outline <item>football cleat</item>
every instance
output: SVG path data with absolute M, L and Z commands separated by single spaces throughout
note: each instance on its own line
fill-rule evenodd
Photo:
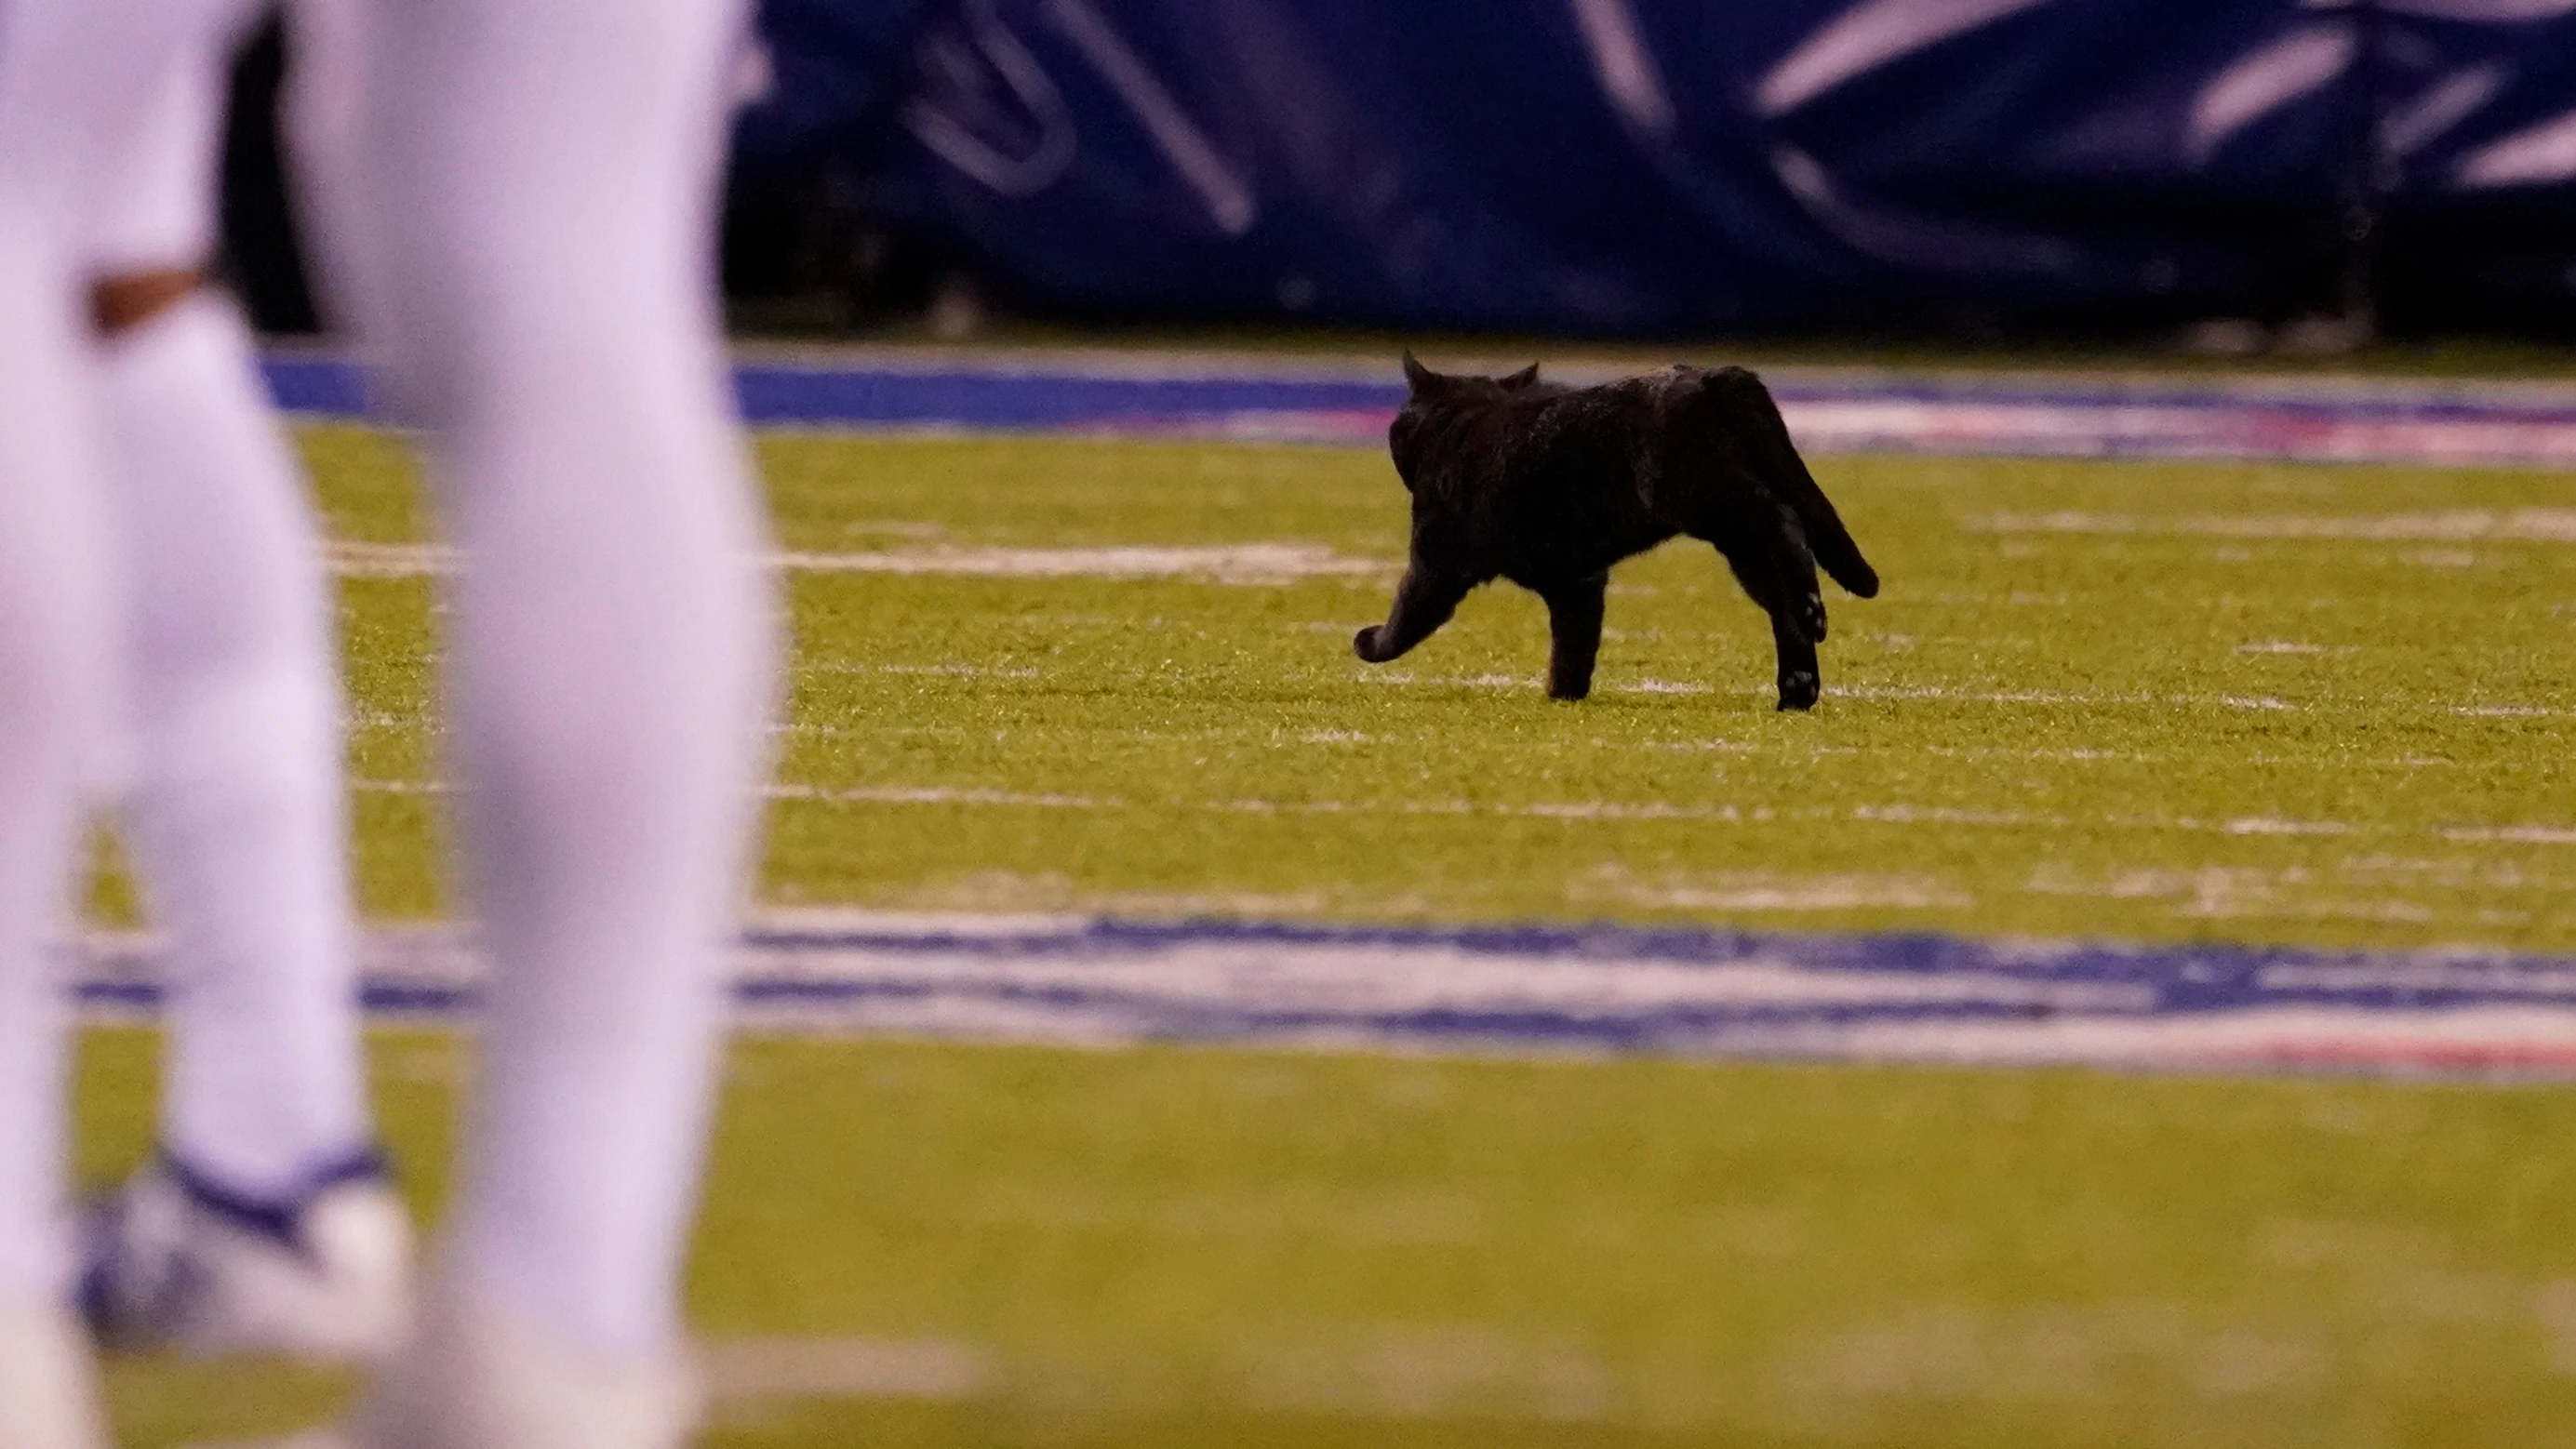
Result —
M 415 1336 L 386 1363 L 346 1431 L 348 1449 L 684 1449 L 699 1419 L 700 1398 L 695 1370 L 682 1354 L 647 1362 L 609 1361 L 564 1340 L 512 1308 L 442 1274 L 425 1296 Z
M 64 1307 L 0 1298 L 0 1449 L 108 1449 L 90 1347 L 75 1316 Z
M 272 1354 L 325 1361 L 380 1359 L 402 1340 L 410 1310 L 412 1235 L 406 1210 L 393 1192 L 381 1157 L 366 1152 L 317 1175 L 289 1201 L 262 1202 L 231 1193 L 166 1154 L 95 1206 L 87 1229 L 80 1293 L 81 1310 L 100 1346 L 115 1349 L 172 1349 L 193 1357 Z

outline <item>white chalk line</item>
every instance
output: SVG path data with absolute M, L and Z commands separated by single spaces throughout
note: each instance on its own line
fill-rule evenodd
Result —
M 2300 641 L 2278 640 L 2250 641 L 2236 646 L 2233 653 L 2253 655 L 2312 656 L 2331 654 L 2350 654 L 2359 652 L 2357 645 L 2329 647 Z
M 1263 815 L 1380 815 L 1485 816 L 1584 821 L 1692 821 L 1754 824 L 1792 820 L 2026 828 L 2104 827 L 2127 831 L 2254 836 L 2422 836 L 2469 844 L 2576 844 L 2576 827 L 2525 824 L 2404 827 L 2379 824 L 2252 816 L 2206 819 L 2190 816 L 2076 815 L 1892 802 L 1792 808 L 1644 801 L 1547 801 L 1515 804 L 1456 799 L 1429 801 L 1274 800 L 1257 798 L 1157 800 L 943 785 L 834 787 L 778 783 L 763 792 L 772 801 L 832 805 L 970 806 L 1104 812 L 1138 810 Z M 357 793 L 399 796 L 443 796 L 454 791 L 445 781 L 352 780 Z M 1364 744 L 1364 737 L 1325 731 L 1311 743 Z M 1671 748 L 1737 749 L 1720 741 Z
M 2094 693 L 2044 690 L 1983 689 L 1925 685 L 1901 686 L 1827 684 L 1821 692 L 1826 699 L 2102 706 L 2155 705 L 2210 706 L 2249 711 L 2299 711 L 2305 707 L 2270 696 L 2215 694 Z M 1544 682 L 1539 677 L 1493 673 L 1474 675 L 1421 675 L 1399 670 L 1369 669 L 1350 676 L 1356 682 L 1386 687 L 1457 688 L 1491 690 L 1540 688 Z M 1646 695 L 1688 695 L 1718 693 L 1747 697 L 1773 698 L 1771 687 L 1727 687 L 1648 679 L 1633 684 L 1603 684 L 1598 692 Z
M 1960 910 L 1972 908 L 1977 901 L 1946 879 L 1931 876 L 1836 872 L 1802 875 L 1757 871 L 1720 872 L 1679 881 L 1643 879 L 1610 867 L 1578 883 L 1570 894 L 1575 900 L 1610 899 L 1634 906 L 1708 913 L 1762 915 L 1869 909 Z
M 2491 843 L 2576 845 L 2576 827 L 2537 825 L 2459 827 L 2440 830 L 2441 838 L 2464 843 Z
M 778 1400 L 885 1400 L 960 1401 L 987 1391 L 997 1378 L 991 1357 L 977 1348 L 947 1340 L 765 1336 L 710 1339 L 694 1346 L 710 1394 L 720 1410 Z
M 769 787 L 764 793 L 770 800 L 852 804 L 968 805 L 1081 810 L 1112 810 L 1129 808 L 1127 801 L 1043 792 L 1019 792 L 984 788 L 931 786 L 917 787 L 856 787 L 834 788 L 784 784 Z
M 1237 585 L 1282 585 L 1316 578 L 1389 576 L 1400 570 L 1401 562 L 1345 556 L 1323 545 L 1294 542 L 1256 542 L 1230 545 L 1182 546 L 1135 545 L 1063 548 L 963 547 L 835 552 L 789 551 L 768 556 L 770 565 L 797 574 L 864 574 L 1001 578 L 1190 579 Z M 382 579 L 435 577 L 455 572 L 461 561 L 456 549 L 437 544 L 334 541 L 325 552 L 332 569 L 343 577 Z
M 767 556 L 770 565 L 791 573 L 1046 579 L 1191 579 L 1238 585 L 1275 586 L 1322 578 L 1385 578 L 1401 570 L 1400 560 L 1347 556 L 1325 545 L 1292 541 L 1258 541 L 1219 545 L 1121 545 L 1055 548 L 945 545 L 885 550 L 789 550 Z M 2378 516 L 2280 515 L 2167 517 L 2073 512 L 1979 515 L 1962 521 L 1970 531 L 2013 534 L 2191 536 L 2285 540 L 2576 543 L 2576 509 L 2521 508 L 2504 510 L 2462 510 Z M 342 577 L 373 579 L 426 578 L 455 572 L 461 556 L 447 545 L 336 540 L 326 545 L 326 561 Z M 2012 595 L 2008 603 L 2064 605 L 2065 595 Z
M 1922 701 L 2009 705 L 2069 705 L 2091 707 L 2163 706 L 2214 707 L 2252 712 L 2306 712 L 2310 706 L 2268 695 L 2209 693 L 2098 692 L 1980 688 L 1931 685 L 1826 684 L 1823 698 L 1871 701 Z M 1541 678 L 1494 673 L 1444 676 L 1374 669 L 1352 674 L 1356 682 L 1386 686 L 1494 690 L 1542 687 Z M 1724 694 L 1756 698 L 1773 697 L 1770 687 L 1725 687 L 1650 679 L 1632 684 L 1609 683 L 1598 687 L 1596 692 L 1647 695 Z M 2576 718 L 2576 710 L 2521 704 L 2427 707 L 2466 717 L 2527 718 Z M 2263 648 L 2237 652 L 2274 653 L 2309 653 L 2309 648 Z M 2355 650 L 2336 649 L 2314 652 L 2347 653 Z
M 2069 511 L 2038 514 L 1993 513 L 1962 520 L 1971 531 L 2028 534 L 2193 536 L 2251 539 L 2440 542 L 2496 541 L 2565 544 L 2576 543 L 2576 509 L 2528 507 L 2507 509 L 2460 509 L 2385 515 L 2204 515 L 2160 516 Z
M 2265 414 L 2256 408 L 2214 409 L 2143 395 L 2118 401 L 1996 398 L 1853 399 L 1783 398 L 1782 412 L 1800 449 L 1826 453 L 2013 454 L 2072 457 L 2275 458 L 2322 462 L 2404 462 L 2457 465 L 2516 463 L 2558 466 L 2576 455 L 2576 425 L 2557 418 L 2501 418 L 2481 420 L 2346 417 L 2303 420 Z
M 2209 1070 L 2377 1069 L 2407 1075 L 2458 1072 L 2565 1076 L 2576 1070 L 2576 1011 L 2559 1008 L 2470 1008 L 2415 1014 L 2347 1009 L 2281 1007 L 2207 1018 L 2071 1019 L 2036 1024 L 1969 1022 L 1871 1024 L 1838 1035 L 1833 1047 L 1867 1058 L 1983 1066 L 2076 1064 L 2147 1069 Z M 1826 1043 L 1819 1038 L 1805 1043 L 1821 1053 Z
M 833 1401 L 963 1402 L 992 1391 L 999 1379 L 991 1354 L 951 1340 L 782 1336 L 715 1337 L 690 1344 L 717 1427 L 738 1416 L 756 1419 L 764 1408 L 782 1403 Z M 191 1444 L 182 1449 L 352 1449 L 352 1441 L 337 1429 L 319 1428 L 266 1440 Z

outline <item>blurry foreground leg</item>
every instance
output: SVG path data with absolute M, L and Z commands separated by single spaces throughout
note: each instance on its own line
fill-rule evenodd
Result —
M 479 1084 L 451 1230 L 419 1338 L 392 1369 L 359 1431 L 374 1446 L 667 1446 L 686 1433 L 676 1296 L 704 1149 L 722 1019 L 724 954 L 737 902 L 773 680 L 772 604 L 760 561 L 766 542 L 727 395 L 713 300 L 711 203 L 723 130 L 723 81 L 741 20 L 726 0 L 416 0 L 365 6 L 357 29 L 359 84 L 325 92 L 360 98 L 346 149 L 310 151 L 331 187 L 332 267 L 385 360 L 394 403 L 425 430 L 432 477 L 466 563 L 455 590 L 452 708 L 471 890 L 495 968 Z M 563 1396 L 541 1413 L 528 1393 Z
M 700 1411 L 694 1379 L 667 1358 L 603 1353 L 576 1342 L 458 1274 L 442 1273 L 425 1300 L 413 1345 L 385 1368 L 352 1430 L 358 1447 L 416 1449 L 677 1449 Z
M 83 776 L 102 763 L 89 749 L 111 717 L 105 700 L 108 584 L 98 524 L 87 381 L 69 247 L 78 216 L 79 179 L 64 163 L 102 118 L 37 65 L 78 10 L 58 0 L 12 0 L 0 6 L 0 1449 L 84 1449 L 100 1440 L 87 1352 L 66 1314 L 70 1261 L 64 1210 L 64 987 L 43 945 L 61 923 Z
M 115 495 L 134 568 L 131 699 L 137 722 L 132 844 L 177 974 L 164 1142 L 180 1161 L 240 1195 L 269 1199 L 295 1192 L 317 1171 L 347 1160 L 369 1144 L 356 1009 L 338 690 L 321 556 L 297 470 L 257 388 L 248 337 L 228 300 L 203 293 L 107 345 L 103 374 Z
M 126 1347 L 364 1358 L 388 1349 L 407 1310 L 409 1223 L 370 1147 L 355 989 L 337 684 L 319 549 L 297 471 L 258 387 L 247 332 L 227 299 L 200 292 L 107 338 L 100 369 L 114 496 L 134 575 L 128 660 L 135 749 L 130 843 L 169 950 L 173 996 L 164 1107 L 164 1158 L 124 1185 L 94 1212 L 85 1249 L 82 1303 L 100 1340 Z
M 0 203 L 0 379 L 0 559 L 0 1407 L 0 1449 L 85 1449 L 98 1440 L 87 1346 L 69 1312 L 70 1255 L 65 1196 L 66 986 L 46 945 L 61 925 L 84 760 L 81 745 L 104 722 L 93 671 L 105 651 L 95 600 L 95 535 L 80 506 L 89 487 L 67 307 L 45 285 L 56 274 L 12 243 L 5 203 Z
M 87 1339 L 70 1309 L 56 1302 L 38 1303 L 0 1295 L 0 1418 L 0 1449 L 104 1449 L 106 1439 Z
M 337 679 L 323 564 L 300 474 L 259 386 L 248 332 L 228 299 L 200 287 L 194 262 L 213 247 L 213 161 L 227 59 L 254 0 L 83 0 L 125 69 L 150 79 L 121 150 L 92 160 L 96 205 L 85 247 L 111 500 L 133 578 L 126 667 L 136 769 L 129 801 L 130 844 L 170 951 L 173 997 L 162 1160 L 139 1172 L 93 1211 L 85 1243 L 81 1303 L 99 1340 L 121 1346 L 347 1357 L 387 1349 L 405 1314 L 409 1226 L 369 1146 L 354 981 Z
M 99 167 L 107 201 L 90 251 L 111 501 L 131 565 L 129 683 L 137 769 L 130 805 L 133 845 L 156 922 L 168 936 L 176 981 L 164 1144 L 194 1171 L 248 1198 L 279 1198 L 369 1146 L 354 980 L 334 611 L 301 471 L 260 387 L 250 335 L 229 297 L 194 285 L 193 266 L 213 247 L 213 167 L 223 78 L 236 34 L 258 7 L 250 0 L 84 0 L 99 9 L 153 8 L 163 24 L 130 43 L 157 45 L 153 93 L 125 150 Z

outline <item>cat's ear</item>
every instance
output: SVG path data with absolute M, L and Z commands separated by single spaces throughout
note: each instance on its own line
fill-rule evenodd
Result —
M 1529 387 L 1535 384 L 1539 377 L 1539 364 L 1534 362 L 1525 368 L 1498 379 L 1499 386 L 1505 390 L 1517 390 Z
M 1410 391 L 1417 396 L 1435 389 L 1444 379 L 1426 367 L 1407 348 L 1402 355 L 1402 366 Z

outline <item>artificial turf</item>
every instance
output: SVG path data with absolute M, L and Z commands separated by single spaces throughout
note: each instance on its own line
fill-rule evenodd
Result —
M 691 1295 L 715 1338 L 924 1346 L 979 1366 L 969 1388 L 728 1397 L 717 1445 L 1395 1445 L 2353 1446 L 2560 1443 L 2576 1425 L 2576 1099 L 2563 1089 L 1615 1061 L 1533 1063 L 1161 1048 L 1106 1053 L 876 1041 L 754 1040 L 737 1048 Z M 1878 601 L 1834 599 L 1824 705 L 1810 717 L 1771 712 L 1767 632 L 1708 553 L 1678 544 L 1619 572 L 1597 696 L 1578 706 L 1540 698 L 1544 619 L 1534 602 L 1492 590 L 1411 659 L 1374 671 L 1349 657 L 1348 632 L 1384 609 L 1387 568 L 1266 582 L 798 570 L 788 577 L 796 666 L 761 891 L 768 903 L 1377 919 L 1682 919 L 1767 928 L 2569 950 L 2575 943 L 2576 532 L 2560 475 L 2367 467 L 1830 458 L 1815 465 L 1889 585 Z M 1395 561 L 1404 496 L 1374 453 L 1210 444 L 778 435 L 761 441 L 785 548 L 813 555 L 1309 544 L 1308 558 Z M 438 913 L 431 580 L 344 578 L 361 889 L 374 916 Z M 338 1390 L 313 1374 L 123 1362 L 112 1385 L 130 1445 L 236 1439 L 310 1422 Z M 440 1034 L 385 1033 L 374 1056 L 385 1126 L 425 1210 L 438 1196 L 462 1047 Z M 429 522 L 395 450 L 375 433 L 315 427 L 304 436 L 338 538 L 387 545 L 426 538 Z M 151 1139 L 150 1035 L 92 1031 L 81 1090 L 85 1174 L 130 1164 Z
M 1855 1445 L 1902 1449 L 2549 1444 L 2576 1434 L 2576 1102 L 2565 1090 L 1624 1061 L 1580 1065 L 1164 1048 L 1110 1051 L 769 1039 L 737 1047 L 691 1289 L 696 1322 L 713 1340 L 909 1346 L 975 1366 L 966 1382 L 873 1384 L 866 1396 L 723 1394 L 712 1444 L 737 1449 L 880 1445 Z M 113 1381 L 131 1449 L 284 1430 L 320 1416 L 340 1386 L 313 1374 L 124 1363 Z M 436 1199 L 463 1047 L 445 1035 L 384 1033 L 374 1054 L 385 1125 L 424 1208 Z M 128 1161 L 149 1139 L 150 1036 L 94 1032 L 85 1070 L 85 1156 L 94 1172 Z
M 1347 635 L 1385 608 L 1382 571 L 1266 582 L 791 571 L 795 672 L 778 777 L 807 796 L 774 806 L 764 891 L 776 903 L 1431 919 L 1708 919 L 1791 928 L 2569 950 L 2576 936 L 2576 521 L 2560 474 L 2383 467 L 1877 458 L 1821 458 L 1815 467 L 1888 582 L 1876 601 L 1833 599 L 1824 706 L 1808 717 L 1771 711 L 1768 632 L 1707 549 L 1676 543 L 1617 572 L 1596 696 L 1575 706 L 1542 699 L 1544 612 L 1508 585 L 1483 592 L 1414 656 L 1374 669 L 1351 658 Z M 815 554 L 1297 543 L 1332 561 L 1400 558 L 1405 499 L 1379 455 L 1353 450 L 1037 439 L 964 441 L 775 435 L 762 442 L 785 548 Z M 436 912 L 433 830 L 429 581 L 347 580 L 364 892 L 378 914 Z M 335 428 L 308 440 L 342 535 L 384 542 L 419 538 L 424 519 L 381 439 Z

